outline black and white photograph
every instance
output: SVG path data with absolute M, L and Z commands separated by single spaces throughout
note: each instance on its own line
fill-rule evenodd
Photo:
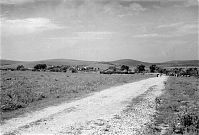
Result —
M 0 135 L 199 135 L 199 37 L 198 33 L 199 19 L 199 0 L 0 0 Z

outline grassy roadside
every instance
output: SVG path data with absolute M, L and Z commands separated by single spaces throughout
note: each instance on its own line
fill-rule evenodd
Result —
M 25 112 L 29 112 L 38 110 L 46 107 L 51 105 L 55 105 L 65 101 L 69 102 L 72 100 L 86 96 L 94 92 L 102 90 L 110 87 L 115 86 L 148 78 L 154 76 L 137 74 L 131 75 L 106 75 L 89 73 L 85 74 L 86 73 L 80 73 L 74 74 L 70 73 L 44 72 L 16 71 L 12 72 L 7 71 L 1 72 L 1 76 L 0 80 L 1 86 L 0 100 L 1 112 L 1 120 L 9 119 L 25 113 Z
M 175 135 L 179 134 L 188 135 L 198 135 L 199 133 L 199 80 L 196 78 L 192 77 L 188 78 L 184 77 L 170 77 L 166 83 L 166 88 L 165 86 L 164 94 L 157 98 L 156 99 L 156 107 L 157 113 L 153 116 L 155 120 L 151 123 L 153 124 L 148 125 L 148 129 L 147 134 L 154 135 Z

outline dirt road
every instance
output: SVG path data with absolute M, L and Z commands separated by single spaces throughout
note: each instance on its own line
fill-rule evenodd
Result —
M 92 121 L 97 121 L 98 125 L 104 125 L 104 120 L 107 121 L 116 116 L 120 116 L 122 111 L 128 106 L 132 99 L 142 94 L 148 90 L 152 87 L 156 89 L 156 96 L 161 93 L 161 89 L 165 88 L 163 82 L 167 80 L 166 76 L 151 78 L 132 83 L 107 89 L 99 92 L 97 92 L 90 96 L 70 103 L 64 103 L 57 106 L 53 106 L 36 112 L 31 113 L 21 117 L 11 119 L 5 122 L 6 123 L 0 126 L 2 135 L 6 133 L 25 134 L 23 135 L 32 134 L 36 134 L 34 135 L 43 134 L 87 134 L 93 134 L 92 130 L 89 130 L 88 126 L 92 126 Z M 90 124 L 87 123 L 90 122 Z

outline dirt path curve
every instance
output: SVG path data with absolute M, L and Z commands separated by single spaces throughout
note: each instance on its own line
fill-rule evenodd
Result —
M 39 111 L 28 114 L 22 117 L 14 118 L 5 122 L 5 124 L 1 125 L 0 129 L 2 134 L 8 133 L 23 134 L 25 135 L 30 134 L 40 135 L 43 134 L 61 134 L 66 128 L 74 125 L 80 123 L 84 123 L 88 121 L 100 119 L 110 119 L 115 115 L 120 113 L 129 103 L 132 99 L 143 93 L 149 89 L 150 87 L 154 86 L 158 89 L 163 89 L 164 85 L 163 82 L 167 79 L 166 76 L 151 78 L 132 83 L 127 84 L 120 86 L 114 87 L 95 93 L 91 96 L 69 103 L 65 103 L 55 106 L 49 107 Z

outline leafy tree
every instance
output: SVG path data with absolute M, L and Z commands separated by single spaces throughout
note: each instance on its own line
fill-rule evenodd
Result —
M 24 67 L 23 65 L 18 65 L 17 68 L 17 70 L 21 70 L 25 68 Z
M 71 70 L 72 73 L 77 73 L 77 70 L 73 68 Z
M 47 65 L 45 64 L 38 64 L 34 66 L 34 69 L 39 70 L 43 70 L 47 68 Z
M 122 64 L 121 69 L 122 71 L 126 70 L 127 72 L 129 70 L 129 66 L 123 65 Z
M 109 69 L 113 70 L 115 72 L 116 71 L 116 67 L 114 66 L 110 66 Z
M 145 71 L 145 65 L 141 65 L 143 64 L 137 66 L 137 72 L 140 72 L 138 73 L 143 72 Z
M 68 68 L 68 67 L 65 66 L 61 68 L 61 71 L 66 72 Z
M 156 65 L 152 65 L 148 68 L 150 68 L 150 72 L 154 73 L 157 67 Z
M 186 70 L 186 74 L 191 75 L 198 75 L 198 69 L 196 68 L 189 68 Z

